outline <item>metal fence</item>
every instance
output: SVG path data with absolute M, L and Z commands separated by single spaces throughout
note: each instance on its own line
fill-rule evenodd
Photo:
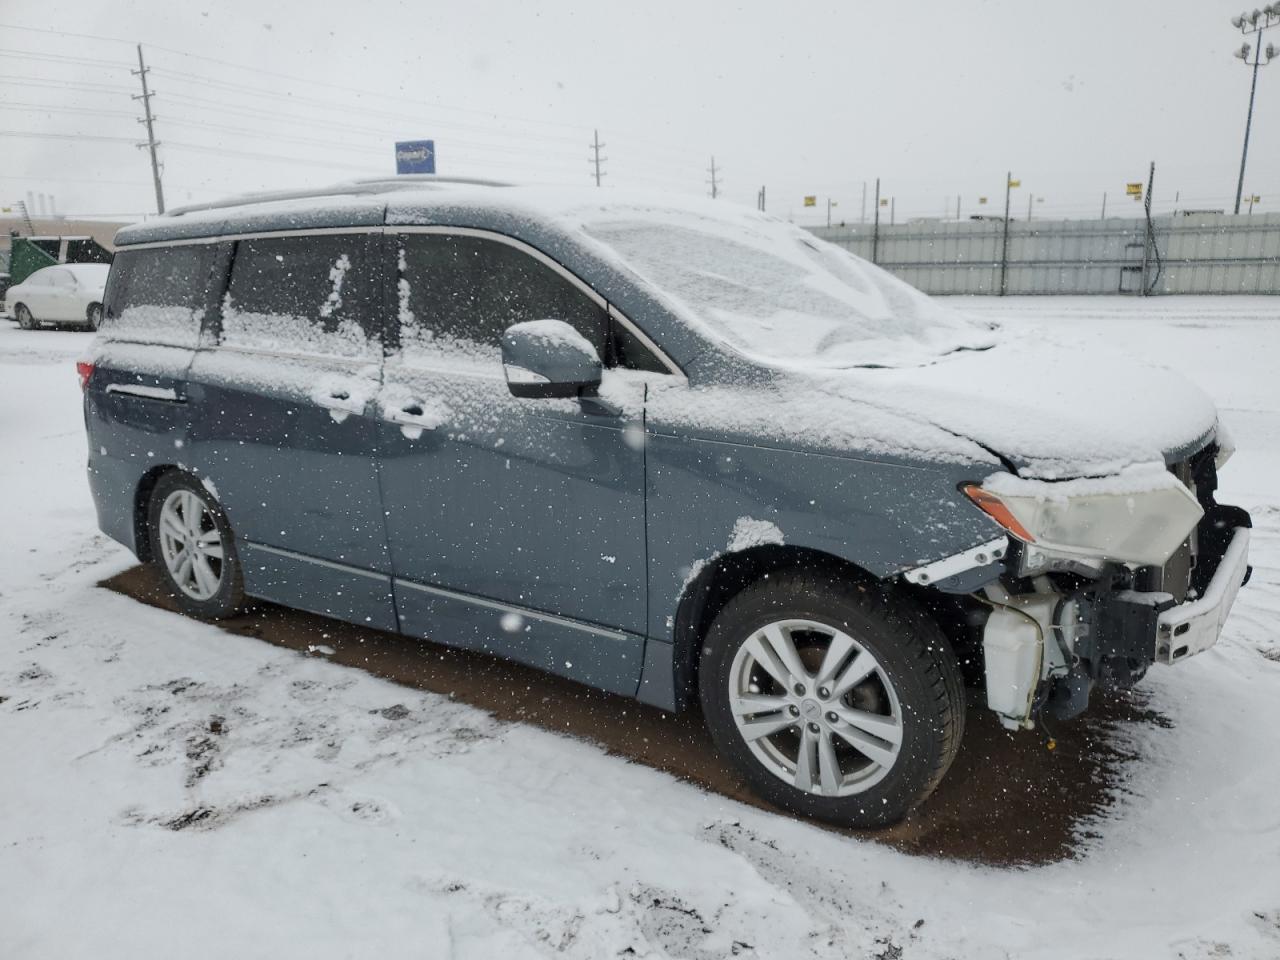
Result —
M 1280 214 L 1246 215 L 1197 214 L 1153 217 L 1149 237 L 1146 219 L 1009 221 L 1006 249 L 1004 220 L 922 221 L 893 226 L 868 224 L 811 228 L 814 233 L 878 264 L 928 294 L 999 294 L 1002 290 L 1009 295 L 1068 294 L 1192 294 L 1280 294 Z

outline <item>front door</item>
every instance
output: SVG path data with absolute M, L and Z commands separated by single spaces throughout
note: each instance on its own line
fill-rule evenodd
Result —
M 217 324 L 191 363 L 188 393 L 193 410 L 192 461 L 203 465 L 206 481 L 225 509 L 238 540 L 248 594 L 372 627 L 396 629 L 375 456 L 377 433 L 372 404 L 380 382 L 382 354 L 380 298 L 383 284 L 377 275 L 380 235 L 355 232 L 242 239 L 236 243 Z
M 498 236 L 465 232 L 409 232 L 389 239 L 388 258 L 397 262 L 398 323 L 380 397 L 380 471 L 401 629 L 406 633 L 505 656 L 617 692 L 634 694 L 641 673 L 646 615 L 643 419 L 644 375 L 607 371 L 614 410 L 576 400 L 520 400 L 509 395 L 498 349 L 502 332 L 516 321 L 551 318 L 569 321 L 594 344 L 603 359 L 613 352 L 606 309 L 535 251 Z

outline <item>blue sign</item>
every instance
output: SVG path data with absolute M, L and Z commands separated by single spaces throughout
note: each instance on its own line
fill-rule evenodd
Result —
M 436 174 L 436 160 L 434 140 L 401 141 L 395 144 L 397 174 Z

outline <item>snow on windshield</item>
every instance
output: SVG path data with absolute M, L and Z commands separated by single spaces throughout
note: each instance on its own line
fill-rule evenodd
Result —
M 584 227 L 588 235 L 608 246 L 625 262 L 718 336 L 745 353 L 771 364 L 833 367 L 913 365 L 959 348 L 980 348 L 992 344 L 987 329 L 940 305 L 885 272 L 789 224 L 767 217 L 724 218 L 692 217 L 685 211 L 633 211 L 612 209 L 620 217 L 589 222 Z

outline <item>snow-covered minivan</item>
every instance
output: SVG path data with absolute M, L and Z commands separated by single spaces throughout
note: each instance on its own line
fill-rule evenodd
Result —
M 176 211 L 118 233 L 100 334 L 82 365 L 91 483 L 102 530 L 159 568 L 180 607 L 196 617 L 225 618 L 253 597 L 367 626 L 506 657 L 672 711 L 699 706 L 718 746 L 767 801 L 841 825 L 880 826 L 899 819 L 930 794 L 957 754 L 966 717 L 960 662 L 973 665 L 973 687 L 1009 729 L 1080 714 L 1096 685 L 1133 685 L 1153 663 L 1177 665 L 1213 644 L 1248 570 L 1249 514 L 1215 501 L 1216 471 L 1232 450 L 1209 399 L 1175 374 L 1106 356 L 1072 357 L 961 316 L 841 249 L 767 215 L 712 201 L 400 177 Z

